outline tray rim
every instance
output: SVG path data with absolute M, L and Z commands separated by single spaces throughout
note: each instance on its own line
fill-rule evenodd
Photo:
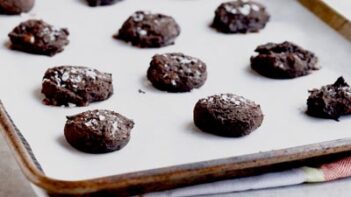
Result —
M 349 41 L 351 41 L 351 21 L 341 14 L 339 13 L 333 8 L 325 2 L 322 0 L 298 0 L 300 3 L 310 11 L 320 18 L 320 19 L 326 23 L 336 31 L 346 38 Z
M 256 174 L 260 173 L 266 168 L 272 170 L 270 167 L 278 164 L 289 163 L 341 153 L 351 152 L 351 138 L 347 138 L 306 145 L 283 149 L 274 150 L 244 155 L 213 160 L 185 164 L 167 167 L 109 176 L 76 181 L 59 180 L 46 176 L 40 166 L 31 150 L 30 146 L 20 132 L 6 111 L 6 110 L 0 99 L 0 130 L 15 157 L 19 165 L 21 170 L 29 181 L 50 194 L 55 196 L 60 195 L 68 195 L 70 196 L 95 194 L 101 192 L 108 195 L 118 193 L 119 196 L 135 195 L 150 192 L 176 188 L 182 186 L 186 186 L 218 180 L 227 178 L 231 178 Z M 303 5 L 344 36 L 351 42 L 351 23 L 321 0 L 313 1 L 314 5 L 310 0 L 297 0 Z

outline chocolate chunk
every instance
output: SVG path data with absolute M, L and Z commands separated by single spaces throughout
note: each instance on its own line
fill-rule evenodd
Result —
M 343 77 L 339 77 L 335 83 L 329 85 L 323 86 L 319 89 L 314 89 L 309 91 L 310 95 L 307 100 L 307 113 L 312 116 L 323 118 L 326 118 L 338 120 L 340 116 L 345 115 L 351 114 L 351 88 L 345 81 Z
M 215 13 L 215 17 L 211 26 L 217 30 L 217 31 L 225 33 L 239 33 L 258 32 L 259 30 L 264 28 L 266 24 L 269 20 L 270 16 L 267 12 L 264 6 L 258 3 L 253 1 L 237 0 L 223 3 L 216 9 Z
M 277 79 L 289 79 L 298 77 L 310 74 L 312 70 L 317 70 L 320 68 L 317 64 L 318 60 L 316 56 L 311 52 L 304 49 L 290 42 L 285 41 L 285 42 L 279 44 L 271 43 L 266 43 L 268 44 L 258 46 L 255 51 L 258 52 L 258 56 L 251 56 L 251 68 L 260 74 L 267 77 Z
M 167 53 L 163 54 L 153 56 L 150 66 L 147 72 L 147 77 L 154 87 L 158 89 L 170 92 L 188 92 L 195 88 L 201 87 L 205 82 L 207 78 L 206 64 L 197 58 L 185 55 L 181 53 Z
M 112 75 L 108 73 L 103 73 L 95 69 L 79 66 L 61 66 L 57 67 L 54 67 L 47 70 L 43 78 L 42 87 L 42 92 L 45 96 L 44 103 L 51 105 L 59 106 L 63 105 L 68 106 L 72 104 L 79 106 L 85 106 L 92 102 L 100 101 L 108 99 L 113 93 Z
M 12 15 L 16 15 L 21 14 L 21 13 L 30 11 L 34 5 L 35 1 L 36 0 L 1 0 L 0 3 L 0 14 Z
M 68 116 L 66 124 L 64 130 L 64 134 L 67 142 L 77 149 L 84 152 L 91 153 L 103 153 L 110 152 L 122 149 L 130 140 L 130 133 L 134 125 L 134 122 L 118 113 L 112 111 L 106 110 L 94 110 L 92 111 L 88 111 L 72 116 Z
M 256 129 L 261 125 L 264 117 L 261 110 L 260 106 L 249 100 L 243 97 L 232 94 L 221 94 L 207 97 L 208 98 L 200 99 L 196 104 L 193 113 L 194 122 L 196 126 L 200 129 L 205 132 L 210 133 L 221 136 L 230 137 L 239 137 L 244 136 L 249 134 Z
M 175 39 L 180 33 L 180 27 L 172 17 L 166 15 L 153 13 L 142 11 L 137 11 L 125 21 L 115 38 L 128 42 L 135 46 L 143 48 L 157 48 L 173 44 Z
M 36 54 L 40 54 L 50 56 L 52 56 L 64 50 L 64 47 L 69 43 L 68 39 L 69 33 L 66 28 L 60 28 L 58 29 L 41 20 L 29 20 L 19 24 L 18 26 L 14 28 L 12 32 L 9 33 L 9 37 L 11 42 L 11 47 L 14 49 L 30 53 Z
M 111 5 L 119 1 L 122 1 L 120 0 L 87 0 L 89 6 L 95 7 L 98 6 L 104 6 Z

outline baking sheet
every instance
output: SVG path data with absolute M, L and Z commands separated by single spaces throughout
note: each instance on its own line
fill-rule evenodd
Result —
M 311 118 L 304 114 L 308 89 L 334 82 L 338 76 L 343 75 L 351 82 L 351 71 L 348 58 L 351 51 L 351 44 L 302 7 L 297 1 L 287 0 L 270 0 L 262 1 L 267 7 L 272 16 L 271 21 L 264 30 L 258 34 L 240 35 L 226 35 L 218 33 L 209 27 L 215 8 L 223 1 L 215 0 L 202 1 L 198 0 L 126 0 L 110 7 L 91 8 L 85 5 L 84 1 L 76 0 L 37 0 L 36 6 L 30 14 L 12 17 L 0 16 L 0 31 L 2 47 L 0 49 L 0 97 L 12 118 L 31 146 L 46 175 L 53 178 L 67 180 L 79 180 L 187 163 L 241 155 L 314 143 L 336 139 L 350 137 L 351 117 L 341 118 L 340 122 Z M 109 100 L 80 108 L 66 108 L 45 106 L 41 102 L 43 97 L 40 93 L 41 79 L 46 69 L 57 65 L 81 65 L 90 66 L 113 74 L 115 93 Z M 192 109 L 197 100 L 208 95 L 230 92 L 245 96 L 261 104 L 265 117 L 263 125 L 249 136 L 237 139 L 219 137 L 203 133 L 192 125 Z M 65 116 L 96 108 L 102 108 L 115 110 L 134 120 L 136 124 L 129 144 L 120 151 L 107 154 L 95 155 L 79 152 L 67 144 L 63 136 Z M 289 40 L 315 52 L 318 56 L 323 69 L 308 76 L 292 80 L 274 80 L 261 77 L 249 69 L 249 58 L 256 46 L 270 41 L 279 42 Z M 155 53 L 174 52 L 178 51 L 201 58 L 208 66 L 208 80 L 203 87 L 190 93 L 167 93 L 156 90 L 150 86 L 145 77 L 150 60 Z M 159 49 L 138 49 L 112 39 L 112 36 L 130 14 L 139 9 L 165 13 L 173 16 L 181 26 L 182 32 L 175 45 Z M 18 23 L 32 17 L 41 18 L 50 23 L 69 28 L 71 42 L 64 52 L 53 57 L 33 55 L 9 50 L 7 34 Z M 146 94 L 138 94 L 138 89 L 144 90 Z

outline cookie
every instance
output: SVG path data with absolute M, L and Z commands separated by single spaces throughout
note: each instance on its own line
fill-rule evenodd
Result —
M 120 0 L 87 0 L 89 6 L 93 7 L 100 6 L 104 6 L 111 5 L 117 2 L 118 1 L 122 1 Z
M 313 53 L 300 47 L 293 43 L 285 41 L 285 42 L 277 44 L 275 43 L 269 43 L 262 45 L 258 46 L 255 51 L 259 54 L 251 57 L 251 68 L 260 74 L 267 77 L 277 79 L 289 79 L 299 77 L 310 74 L 313 71 L 321 68 L 317 65 L 318 59 Z
M 253 1 L 236 0 L 234 1 L 226 2 L 221 4 L 216 10 L 214 19 L 212 25 L 213 28 L 220 32 L 225 33 L 240 33 L 257 32 L 261 29 L 263 29 L 270 18 L 270 16 L 267 12 L 265 7 L 263 5 Z
M 69 42 L 68 38 L 69 34 L 68 29 L 64 28 L 56 28 L 49 24 L 41 20 L 29 20 L 19 24 L 19 25 L 12 30 L 8 35 L 10 39 L 11 43 L 11 48 L 22 51 L 34 54 L 40 54 L 50 56 L 52 56 L 64 50 L 64 48 Z
M 25 12 L 29 12 L 33 7 L 35 2 L 35 0 L 1 0 L 0 3 L 0 14 L 13 15 L 17 15 Z
M 260 106 L 249 100 L 241 96 L 233 95 L 235 94 L 223 94 L 210 96 L 206 98 L 200 99 L 196 104 L 193 113 L 194 124 L 200 129 L 205 132 L 210 133 L 221 136 L 230 137 L 239 137 L 244 136 L 249 134 L 256 129 L 261 125 L 264 117 L 261 110 Z
M 195 88 L 201 87 L 205 82 L 207 78 L 206 64 L 202 61 L 197 58 L 192 57 L 181 53 L 167 53 L 163 54 L 158 54 L 153 57 L 147 72 L 147 77 L 154 87 L 160 90 L 171 92 L 188 92 Z
M 81 66 L 57 66 L 59 67 L 54 67 L 47 70 L 43 78 L 42 85 L 42 92 L 45 96 L 44 103 L 48 105 L 63 106 L 61 105 L 67 106 L 74 105 L 81 106 L 85 106 L 92 102 L 100 101 L 108 99 L 113 93 L 112 75 L 108 73 L 103 73 L 97 70 Z
M 307 100 L 307 114 L 313 116 L 322 118 L 326 118 L 338 120 L 340 116 L 345 115 L 351 114 L 351 88 L 345 81 L 343 77 L 339 77 L 335 83 L 329 85 L 323 86 L 319 89 L 314 89 L 309 92 L 310 94 Z
M 73 116 L 68 116 L 64 129 L 64 134 L 67 142 L 77 149 L 84 152 L 91 153 L 105 153 L 114 151 L 122 149 L 130 140 L 130 132 L 134 126 L 134 122 L 120 114 L 113 111 L 105 110 L 95 110 L 91 111 L 87 111 Z
M 141 48 L 157 48 L 169 45 L 174 44 L 175 38 L 179 36 L 180 32 L 180 28 L 176 21 L 170 16 L 142 11 L 137 11 L 125 21 L 115 38 L 119 39 Z

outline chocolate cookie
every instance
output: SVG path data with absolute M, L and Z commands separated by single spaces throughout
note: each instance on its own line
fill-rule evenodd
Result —
M 318 60 L 316 56 L 311 52 L 304 49 L 290 42 L 285 41 L 285 42 L 279 44 L 271 43 L 266 43 L 268 44 L 258 46 L 255 51 L 259 54 L 251 57 L 251 68 L 260 74 L 267 77 L 277 79 L 287 79 L 294 78 L 310 74 L 312 70 L 317 70 L 320 68 L 317 64 Z
M 307 100 L 307 113 L 312 116 L 324 118 L 328 118 L 338 120 L 339 116 L 351 114 L 351 88 L 345 81 L 343 77 L 339 77 L 335 83 L 329 85 L 323 86 L 319 89 L 314 89 L 309 91 L 310 95 Z
M 125 21 L 115 38 L 128 42 L 135 46 L 143 48 L 156 48 L 165 46 L 173 44 L 175 39 L 180 33 L 180 27 L 172 17 L 166 15 L 147 12 L 141 11 L 137 11 Z
M 9 33 L 9 37 L 11 42 L 11 47 L 14 49 L 30 53 L 37 54 L 52 56 L 59 52 L 63 51 L 65 46 L 69 44 L 68 37 L 69 33 L 66 28 L 62 28 L 58 29 L 41 20 L 29 20 L 19 24 L 18 26 L 14 28 L 12 32 Z
M 261 110 L 260 106 L 249 100 L 243 97 L 232 94 L 221 94 L 219 95 L 215 95 L 199 100 L 196 104 L 193 113 L 194 122 L 196 126 L 200 129 L 205 132 L 210 133 L 221 136 L 230 137 L 237 137 L 244 136 L 249 134 L 256 129 L 261 125 L 264 117 Z
M 106 110 L 94 110 L 92 111 L 88 111 L 72 116 L 68 116 L 67 119 L 64 130 L 64 134 L 67 142 L 77 149 L 84 152 L 91 153 L 103 153 L 110 152 L 122 149 L 130 140 L 130 132 L 134 125 L 134 122 L 118 113 L 112 111 Z
M 216 9 L 215 13 L 215 17 L 211 26 L 217 30 L 217 31 L 225 33 L 239 33 L 258 32 L 259 30 L 264 28 L 266 24 L 269 20 L 270 16 L 267 12 L 264 6 L 258 3 L 253 1 L 237 0 L 223 3 Z
M 118 1 L 122 1 L 120 0 L 87 0 L 89 6 L 95 7 L 98 6 L 104 6 L 111 5 L 117 2 Z
M 196 58 L 179 53 L 167 53 L 163 54 L 158 54 L 152 57 L 152 61 L 150 62 L 150 66 L 147 72 L 147 77 L 154 87 L 158 89 L 170 92 L 188 92 L 195 88 L 201 87 L 205 82 L 207 78 L 206 64 L 200 60 Z
M 68 106 L 72 104 L 79 106 L 85 106 L 92 102 L 105 100 L 113 94 L 112 75 L 108 73 L 103 73 L 95 69 L 79 66 L 61 66 L 57 67 L 54 67 L 47 70 L 43 78 L 42 85 L 42 92 L 45 96 L 44 103 L 50 105 L 63 106 Z
M 36 0 L 1 0 L 0 3 L 0 14 L 15 15 L 30 11 L 34 5 L 35 1 Z

